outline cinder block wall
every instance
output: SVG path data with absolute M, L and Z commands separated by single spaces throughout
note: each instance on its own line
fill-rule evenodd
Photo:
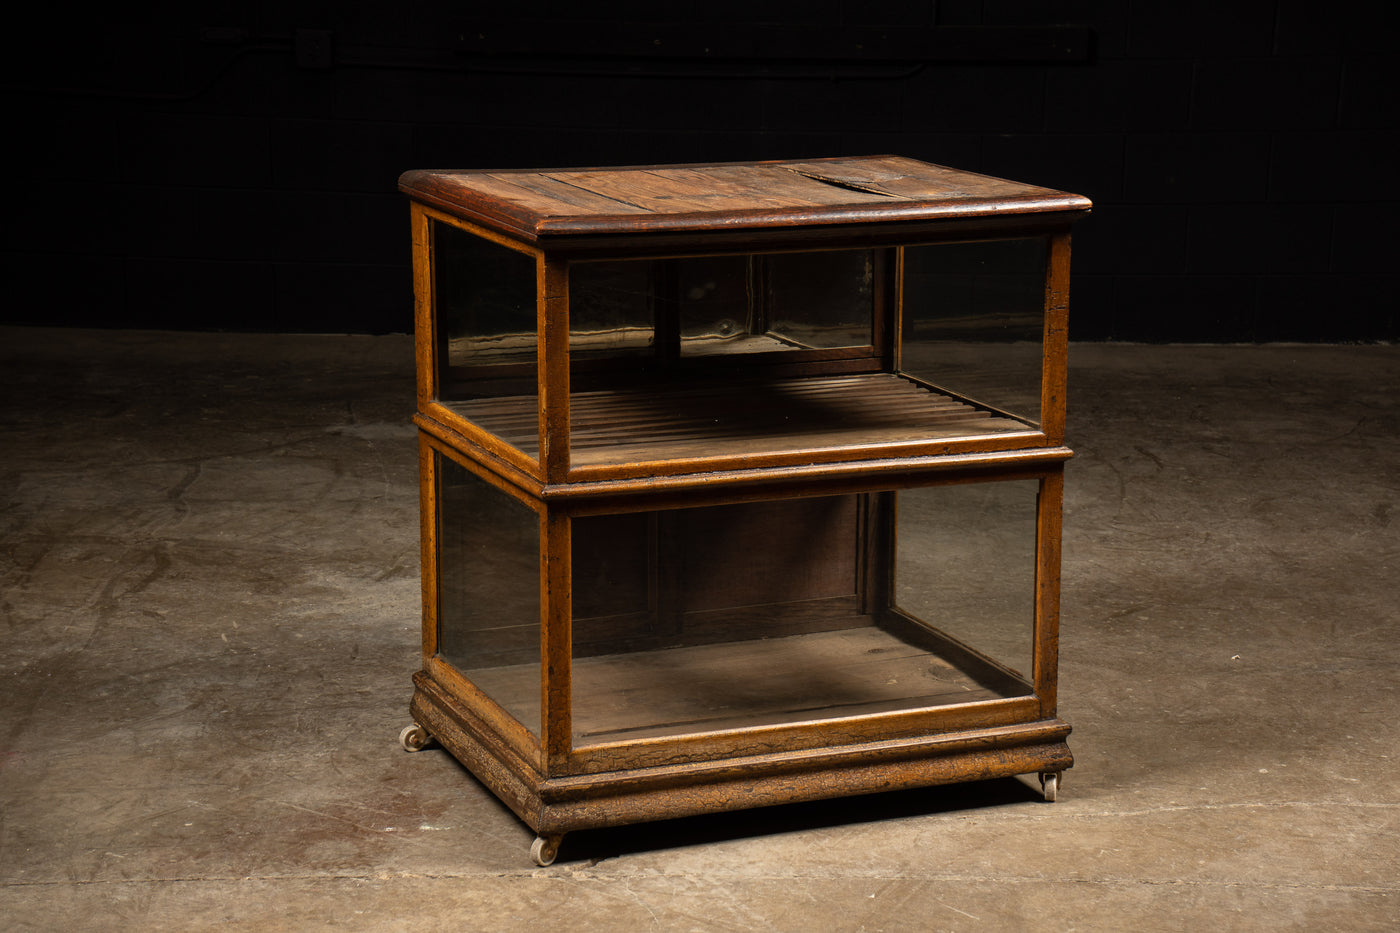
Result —
M 1080 339 L 1216 341 L 1372 341 L 1398 338 L 1394 165 L 1396 157 L 1395 15 L 1385 2 L 1069 0 L 857 0 L 532 3 L 528 17 L 502 4 L 229 1 L 112 8 L 79 20 L 45 8 L 12 15 L 14 52 L 5 62 L 4 102 L 18 129 L 6 226 L 7 321 L 92 326 L 332 332 L 401 332 L 411 327 L 406 208 L 393 183 L 409 167 L 555 166 L 897 153 L 1087 194 L 1098 209 L 1077 231 L 1073 334 Z

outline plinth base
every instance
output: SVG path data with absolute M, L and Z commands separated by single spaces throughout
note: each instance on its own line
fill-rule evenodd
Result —
M 507 745 L 482 720 L 423 671 L 413 677 L 416 689 L 410 708 L 412 718 L 541 836 L 555 840 L 568 832 L 718 812 L 1036 773 L 1056 776 L 1074 761 L 1065 741 L 1072 728 L 1054 719 L 855 744 L 782 751 L 697 762 L 574 775 L 546 776 Z

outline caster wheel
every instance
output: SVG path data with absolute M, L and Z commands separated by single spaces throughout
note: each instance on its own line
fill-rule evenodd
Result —
M 532 859 L 541 867 L 546 867 L 552 864 L 556 859 L 559 847 L 563 837 L 558 835 L 551 836 L 537 836 L 530 849 Z
M 1058 772 L 1047 772 L 1039 775 L 1045 801 L 1050 802 L 1055 802 L 1057 798 L 1060 775 Z
M 404 728 L 399 735 L 399 740 L 404 750 L 410 752 L 420 751 L 432 743 L 432 736 L 418 724 L 414 723 Z

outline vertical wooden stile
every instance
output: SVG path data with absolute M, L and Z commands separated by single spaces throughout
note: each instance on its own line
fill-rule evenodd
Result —
M 571 518 L 557 511 L 548 511 L 541 515 L 541 744 L 545 774 L 553 776 L 565 772 L 572 745 L 572 665 Z
M 862 611 L 871 615 L 878 625 L 894 606 L 896 551 L 896 491 L 883 491 L 865 494 L 862 498 L 864 505 L 864 553 L 861 601 Z
M 874 337 L 876 354 L 886 372 L 899 372 L 901 368 L 901 351 L 904 293 L 904 247 L 898 247 L 875 252 L 875 306 Z
M 1046 274 L 1045 309 L 1042 355 L 1041 429 L 1051 445 L 1063 444 L 1065 436 L 1065 405 L 1067 389 L 1067 356 L 1068 346 L 1067 321 L 1069 302 L 1071 237 L 1066 229 L 1051 237 Z
M 414 294 L 415 298 L 415 344 L 417 401 L 418 411 L 423 411 L 431 400 L 437 397 L 438 391 L 436 316 L 433 312 L 434 306 L 432 267 L 432 222 L 421 205 L 415 202 L 411 206 L 411 228 Z
M 544 482 L 551 485 L 565 482 L 570 468 L 570 403 L 568 274 L 567 264 L 541 254 L 537 258 L 537 300 L 539 459 Z
M 420 431 L 419 438 L 421 577 L 422 653 L 424 662 L 436 654 L 438 643 L 439 594 L 438 507 L 437 471 L 436 456 L 425 434 Z
M 680 300 L 680 283 L 675 262 L 652 262 L 648 264 L 648 290 L 650 310 L 653 326 L 654 353 L 663 368 L 680 358 L 681 324 L 678 311 Z
M 1035 588 L 1034 605 L 1035 627 L 1034 634 L 1035 654 L 1033 662 L 1033 684 L 1041 705 L 1041 715 L 1046 718 L 1054 717 L 1057 707 L 1057 683 L 1063 481 L 1064 476 L 1062 467 L 1042 478 L 1037 502 Z

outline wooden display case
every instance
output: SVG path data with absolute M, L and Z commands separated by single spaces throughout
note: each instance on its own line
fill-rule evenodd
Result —
M 536 831 L 535 860 L 549 864 L 565 832 L 645 820 L 1016 774 L 1039 774 L 1049 800 L 1072 761 L 1055 707 L 1060 535 L 1070 225 L 1091 207 L 1085 198 L 892 156 L 849 159 L 544 171 L 413 171 L 399 181 L 412 200 L 423 525 L 423 656 L 403 747 L 439 742 Z

